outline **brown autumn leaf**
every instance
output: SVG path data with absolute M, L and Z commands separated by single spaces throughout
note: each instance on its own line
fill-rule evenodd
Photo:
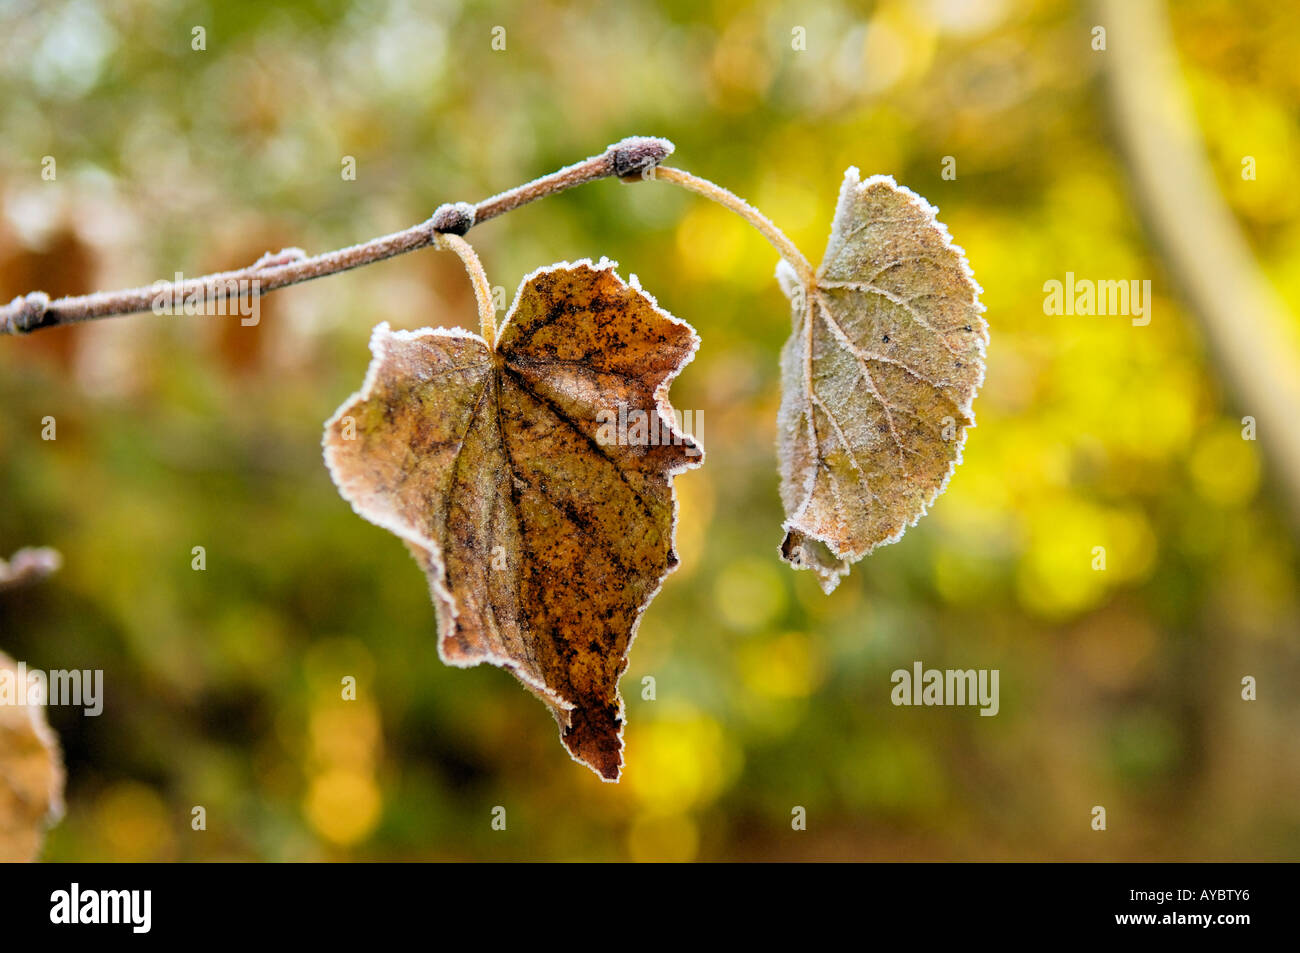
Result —
M 27 862 L 37 859 L 46 828 L 57 821 L 63 814 L 64 771 L 57 739 L 47 722 L 43 706 L 29 701 L 21 704 L 0 700 L 0 862 Z M 5 693 L 13 692 L 12 699 L 17 699 L 18 666 L 6 655 L 0 652 L 0 679 L 8 683 Z
M 438 611 L 439 655 L 450 666 L 492 664 L 508 670 L 553 710 L 569 753 L 608 781 L 621 774 L 624 708 L 617 686 L 641 615 L 677 561 L 672 545 L 676 512 L 671 476 L 701 462 L 701 448 L 677 429 L 667 395 L 670 382 L 694 354 L 699 340 L 689 325 L 663 312 L 638 286 L 623 283 L 609 263 L 584 261 L 540 269 L 524 279 L 492 351 L 480 335 L 458 330 L 393 331 L 381 323 L 371 337 L 372 360 L 363 389 L 346 402 L 325 426 L 325 458 L 336 485 L 360 515 L 402 537 L 426 573 Z M 621 440 L 609 417 L 623 407 L 626 419 L 659 424 L 625 431 L 660 438 Z
M 897 541 L 942 491 L 960 459 L 967 428 L 974 426 L 972 402 L 983 379 L 988 330 L 978 298 L 981 291 L 964 256 L 927 202 L 886 175 L 860 181 L 856 167 L 846 171 L 827 249 L 813 287 L 805 287 L 784 261 L 776 274 L 793 305 L 793 332 L 782 353 L 782 402 L 778 423 L 781 492 L 787 518 L 781 553 L 795 568 L 814 570 L 825 593 L 831 592 L 853 563 L 879 545 Z

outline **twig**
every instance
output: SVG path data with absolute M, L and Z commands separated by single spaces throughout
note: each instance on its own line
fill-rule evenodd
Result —
M 301 249 L 292 248 L 264 256 L 249 267 L 174 283 L 161 282 L 145 287 L 54 299 L 39 291 L 20 296 L 0 308 L 0 334 L 24 334 L 38 330 L 151 310 L 159 300 L 182 301 L 197 297 L 207 303 L 258 296 L 283 287 L 366 265 L 435 244 L 437 234 L 464 235 L 470 228 L 534 200 L 612 175 L 631 182 L 644 176 L 674 150 L 671 141 L 650 137 L 630 137 L 608 147 L 603 153 L 477 203 L 453 203 L 441 206 L 430 219 L 403 231 L 309 259 Z

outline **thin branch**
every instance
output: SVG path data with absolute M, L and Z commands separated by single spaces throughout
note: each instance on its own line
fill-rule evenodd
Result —
M 806 258 L 786 235 L 769 219 L 755 208 L 728 190 L 712 182 L 676 168 L 657 166 L 646 176 L 678 185 L 703 196 L 736 213 L 760 232 L 796 272 L 801 283 L 807 288 L 812 288 L 815 282 L 814 270 Z
M 650 137 L 630 137 L 608 147 L 603 153 L 475 204 L 455 203 L 441 206 L 430 219 L 406 230 L 310 258 L 300 249 L 292 248 L 264 256 L 249 267 L 175 283 L 159 282 L 151 286 L 53 299 L 39 291 L 20 296 L 0 308 L 0 334 L 18 334 L 109 317 L 153 310 L 159 301 L 175 302 L 197 298 L 209 304 L 260 296 L 283 287 L 363 266 L 432 245 L 439 234 L 463 235 L 474 226 L 534 200 L 612 175 L 631 182 L 644 176 L 674 150 L 671 141 Z

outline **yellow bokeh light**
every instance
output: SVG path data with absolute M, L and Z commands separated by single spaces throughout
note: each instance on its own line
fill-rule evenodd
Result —
M 637 817 L 628 833 L 627 845 L 631 859 L 637 862 L 688 862 L 695 859 L 698 851 L 699 835 L 696 823 L 688 816 L 681 814 L 662 814 L 646 813 Z
M 1106 519 L 1107 532 L 1109 541 L 1108 554 L 1113 554 L 1113 561 L 1108 561 L 1107 568 L 1115 573 L 1115 581 L 1140 581 L 1148 576 L 1154 564 L 1157 548 L 1156 538 L 1145 515 L 1137 507 L 1110 510 Z
M 310 732 L 313 756 L 321 763 L 350 766 L 367 769 L 377 761 L 381 744 L 378 712 L 372 704 L 363 700 L 328 702 L 313 709 L 310 716 Z
M 1019 567 L 1017 582 L 1022 604 L 1045 617 L 1064 618 L 1099 604 L 1112 585 L 1144 578 L 1155 563 L 1156 539 L 1144 515 L 1136 508 L 1110 509 L 1070 495 L 1062 495 L 1037 502 L 1028 508 L 1028 543 Z
M 728 625 L 740 631 L 754 631 L 762 629 L 776 619 L 786 609 L 788 602 L 786 582 L 774 560 L 744 557 L 728 565 L 719 575 L 714 587 L 714 600 L 719 613 Z
M 379 820 L 382 802 L 380 791 L 373 778 L 368 774 L 348 768 L 338 768 L 325 771 L 312 779 L 304 803 L 304 811 L 313 828 L 330 841 L 342 846 L 352 845 L 360 841 L 372 831 Z
M 169 860 L 174 850 L 173 820 L 169 816 L 167 805 L 154 789 L 136 782 L 122 782 L 111 787 L 99 798 L 95 812 L 97 829 L 101 831 L 114 861 L 135 862 Z
M 713 511 L 713 496 L 712 481 L 704 470 L 696 470 L 678 476 L 674 481 L 678 504 L 678 512 L 674 541 L 679 563 L 674 573 L 678 576 L 690 575 L 703 560 L 707 534 Z
M 1243 438 L 1243 427 L 1239 422 L 1225 421 L 1216 425 L 1201 435 L 1194 446 L 1189 462 L 1189 468 L 1193 483 L 1199 495 L 1210 502 L 1226 506 L 1234 506 L 1247 502 L 1258 489 L 1260 477 L 1260 463 L 1255 442 Z
M 731 780 L 738 765 L 739 755 L 715 720 L 691 709 L 681 708 L 660 719 L 639 727 L 629 741 L 629 754 L 624 781 L 636 799 L 650 809 L 664 814 L 677 813 L 711 802 Z
M 806 697 L 820 685 L 825 675 L 825 659 L 820 644 L 802 632 L 786 632 L 772 639 L 761 642 L 748 642 L 739 646 L 737 661 L 743 681 L 749 690 L 769 698 L 785 699 Z
M 683 218 L 676 232 L 678 258 L 684 272 L 696 281 L 734 280 L 734 274 L 741 266 L 741 260 L 746 251 L 748 239 L 747 225 L 731 212 L 712 203 L 702 202 L 694 205 Z

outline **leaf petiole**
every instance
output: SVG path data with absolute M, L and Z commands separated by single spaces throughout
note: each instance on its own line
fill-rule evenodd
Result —
M 654 168 L 649 177 L 677 185 L 703 196 L 736 213 L 762 234 L 795 271 L 804 288 L 812 288 L 815 282 L 815 273 L 809 261 L 787 236 L 768 218 L 740 197 L 719 185 L 680 169 L 660 165 Z
M 436 235 L 434 243 L 437 248 L 454 251 L 461 259 L 474 288 L 480 321 L 481 334 L 490 350 L 494 350 L 496 337 L 495 308 L 492 301 L 491 290 L 483 265 L 470 243 L 458 235 L 450 233 Z

